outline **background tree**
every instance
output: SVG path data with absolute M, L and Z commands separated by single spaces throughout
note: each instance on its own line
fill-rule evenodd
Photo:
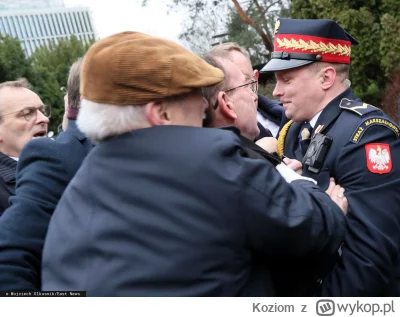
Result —
M 165 3 L 169 6 L 171 10 L 186 10 L 188 18 L 182 27 L 183 31 L 179 37 L 191 50 L 198 54 L 208 51 L 212 46 L 224 42 L 233 41 L 246 48 L 249 53 L 253 66 L 259 68 L 269 60 L 270 54 L 273 50 L 273 31 L 277 17 L 288 17 L 290 12 L 289 8 L 290 0 L 249 0 L 245 1 L 231 0 L 223 0 L 219 1 L 209 0 L 165 0 Z M 260 91 L 266 95 L 271 96 L 273 85 L 271 78 L 274 74 L 263 74 L 260 78 Z M 222 37 L 214 40 L 213 36 L 223 33 Z M 149 0 L 141 0 L 143 6 L 147 5 Z
M 230 9 L 230 14 L 227 22 L 228 36 L 229 40 L 233 41 L 246 48 L 249 52 L 252 63 L 254 65 L 262 64 L 269 60 L 270 53 L 273 51 L 273 28 L 278 17 L 288 17 L 289 13 L 288 1 L 250 1 L 248 6 L 244 9 L 243 5 L 240 7 L 235 6 Z
M 188 19 L 184 22 L 183 31 L 180 35 L 180 39 L 196 53 L 201 53 L 210 49 L 212 44 L 219 41 L 212 38 L 220 33 L 227 34 L 223 41 L 235 41 L 250 50 L 253 62 L 265 62 L 273 48 L 273 29 L 277 16 L 287 16 L 289 12 L 289 0 L 249 0 L 245 1 L 231 0 L 223 0 L 219 1 L 211 0 L 165 0 L 171 10 L 183 10 L 187 12 Z M 142 0 L 142 5 L 147 5 L 149 0 Z M 252 40 L 256 40 L 256 46 Z
M 400 53 L 400 7 L 397 0 L 291 0 L 291 17 L 296 18 L 327 18 L 335 20 L 359 41 L 360 45 L 352 47 L 351 77 L 352 85 L 356 95 L 365 101 L 380 107 L 393 118 L 398 119 L 398 113 L 397 104 L 400 93 Z
M 28 58 L 26 57 L 19 40 L 9 36 L 0 36 L 0 82 L 15 80 L 24 76 L 29 81 L 33 89 L 41 98 L 44 103 L 52 106 L 52 115 L 49 125 L 49 131 L 57 132 L 58 125 L 61 124 L 64 111 L 64 98 L 69 68 L 77 58 L 84 56 L 87 50 L 92 43 L 83 44 L 77 37 L 72 36 L 68 39 L 59 41 L 58 43 L 52 42 L 48 46 L 43 46 L 38 49 Z
M 91 43 L 85 44 L 79 40 L 73 35 L 68 39 L 50 43 L 49 47 L 43 46 L 34 52 L 29 59 L 32 68 L 28 78 L 43 102 L 52 105 L 52 117 L 50 121 L 49 130 L 57 132 L 57 127 L 62 121 L 62 117 L 64 113 L 64 102 L 65 88 L 67 84 L 68 73 L 70 67 L 79 57 L 83 57 Z
M 18 39 L 8 36 L 2 36 L 0 33 L 0 82 L 14 80 L 19 78 L 26 77 L 30 71 L 30 63 L 26 58 L 20 42 Z

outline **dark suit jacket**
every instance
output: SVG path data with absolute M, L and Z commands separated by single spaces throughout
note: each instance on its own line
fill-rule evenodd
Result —
M 111 138 L 97 145 L 88 156 L 65 192 L 51 220 L 43 252 L 42 290 L 86 290 L 88 295 L 107 296 L 197 296 L 274 295 L 267 263 L 285 255 L 295 257 L 301 254 L 313 254 L 327 248 L 337 248 L 344 232 L 344 215 L 327 195 L 311 182 L 302 180 L 289 184 L 281 177 L 273 165 L 264 160 L 248 158 L 241 144 L 238 132 L 216 129 L 170 126 L 162 126 L 138 130 Z M 246 288 L 255 254 L 265 258 L 265 279 L 261 279 L 258 291 L 251 292 Z
M 17 176 L 16 195 L 10 199 L 10 206 L 0 218 L 0 290 L 6 291 L 15 290 L 40 290 L 42 249 L 50 218 L 62 194 L 92 146 L 85 136 L 77 128 L 74 120 L 70 120 L 66 131 L 60 134 L 56 140 L 45 138 L 36 139 L 29 142 L 23 149 L 19 158 Z
M 283 113 L 283 108 L 278 101 L 270 99 L 258 93 L 258 112 L 265 118 L 271 121 L 279 127 L 282 119 Z M 256 141 L 264 137 L 273 137 L 273 136 L 270 130 L 262 125 L 259 121 L 258 126 L 260 130 L 260 135 L 254 140 Z
M 7 156 L 0 152 L 0 217 L 4 211 L 9 205 L 9 197 L 15 194 L 15 176 L 17 164 L 17 161 Z
M 258 94 L 258 111 L 266 118 L 267 118 L 273 122 L 279 127 L 281 123 L 282 118 L 284 114 L 284 110 L 282 106 L 280 105 L 279 101 L 270 99 L 260 94 Z

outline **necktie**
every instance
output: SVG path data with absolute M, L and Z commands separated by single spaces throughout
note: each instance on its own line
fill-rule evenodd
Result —
M 300 133 L 298 137 L 298 147 L 299 151 L 301 154 L 301 158 L 304 156 L 307 150 L 310 143 L 313 130 L 310 124 L 311 123 L 305 122 L 302 127 L 300 131 Z
M 301 129 L 301 130 L 300 137 L 299 135 L 300 140 L 305 140 L 310 138 L 313 130 L 309 122 L 305 123 L 304 123 Z

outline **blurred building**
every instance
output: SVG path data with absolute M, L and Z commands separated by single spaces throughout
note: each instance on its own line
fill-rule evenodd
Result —
M 91 11 L 87 8 L 82 7 L 66 8 L 64 4 L 63 0 L 0 0 L 0 33 L 3 35 L 9 35 L 20 39 L 23 48 L 27 56 L 31 55 L 37 48 L 44 45 L 48 46 L 51 41 L 58 43 L 59 40 L 66 39 L 74 35 L 84 43 L 97 38 L 92 18 Z

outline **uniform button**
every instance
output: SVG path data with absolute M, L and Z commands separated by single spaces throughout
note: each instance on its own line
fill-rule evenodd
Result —
M 348 106 L 351 105 L 350 101 L 349 103 L 348 101 L 346 105 Z
M 317 280 L 317 283 L 322 284 L 322 279 L 321 278 Z

